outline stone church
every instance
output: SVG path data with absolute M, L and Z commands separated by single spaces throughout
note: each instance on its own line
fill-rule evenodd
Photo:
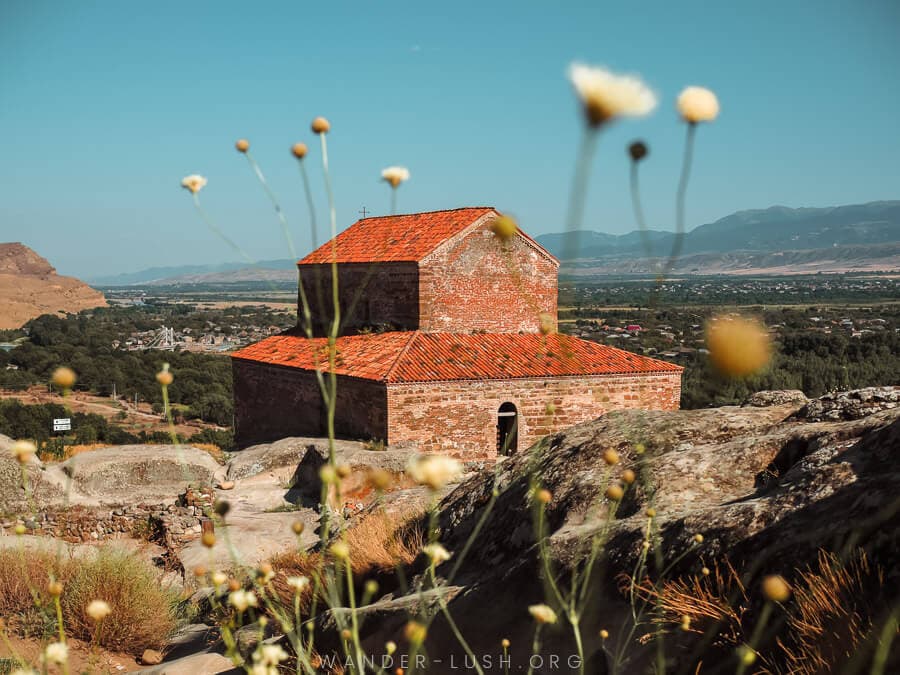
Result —
M 332 259 L 337 261 L 341 326 L 337 346 L 337 434 L 343 438 L 415 443 L 422 451 L 446 453 L 464 460 L 489 459 L 527 447 L 544 435 L 621 408 L 675 409 L 679 406 L 682 367 L 556 332 L 558 261 L 522 230 L 501 241 L 490 228 L 499 213 L 490 206 L 362 219 L 298 262 L 299 281 L 311 307 L 315 337 L 308 339 L 299 328 L 268 338 L 233 353 L 236 440 L 240 447 L 290 436 L 323 436 L 326 415 L 315 373 L 329 364 L 326 334 L 332 313 Z

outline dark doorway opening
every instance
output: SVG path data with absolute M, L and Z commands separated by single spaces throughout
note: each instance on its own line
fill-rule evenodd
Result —
M 501 405 L 498 412 L 497 431 L 497 449 L 498 455 L 504 455 L 508 456 L 514 454 L 517 449 L 518 423 L 517 411 L 514 404 L 507 402 Z

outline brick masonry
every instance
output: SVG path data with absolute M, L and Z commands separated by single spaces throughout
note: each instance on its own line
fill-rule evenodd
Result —
M 321 437 L 327 435 L 326 410 L 315 373 L 287 367 L 249 362 L 232 359 L 235 403 L 235 439 L 239 447 L 295 436 Z M 339 377 L 335 424 L 339 437 L 354 439 L 386 439 L 388 435 L 385 383 L 348 377 Z
M 519 235 L 501 244 L 489 229 L 490 218 L 482 222 L 451 239 L 420 262 L 419 278 L 420 288 L 419 303 L 420 329 L 424 331 L 462 332 L 482 331 L 498 333 L 507 332 L 537 332 L 540 328 L 540 313 L 547 313 L 555 328 L 557 313 L 557 261 Z
M 547 314 L 555 328 L 557 309 L 557 261 L 522 235 L 500 244 L 489 228 L 490 218 L 486 217 L 473 226 L 447 241 L 419 262 L 338 263 L 339 300 L 342 320 L 341 335 L 353 334 L 368 328 L 454 332 L 537 332 L 540 328 L 540 314 Z M 301 282 L 311 310 L 315 335 L 325 335 L 333 315 L 331 290 L 332 268 L 331 264 L 303 264 L 298 266 Z
M 497 414 L 502 403 L 514 403 L 518 413 L 518 450 L 523 450 L 544 436 L 575 424 L 597 418 L 609 410 L 633 408 L 646 409 L 678 409 L 681 391 L 681 372 L 652 374 L 504 380 L 446 382 L 388 385 L 387 391 L 389 428 L 388 443 L 414 441 L 423 452 L 439 452 L 467 460 L 488 458 L 497 456 Z
M 354 334 L 365 328 L 378 328 L 387 327 L 400 330 L 413 330 L 419 325 L 419 273 L 418 264 L 414 262 L 389 262 L 385 263 L 343 263 L 338 265 L 339 300 L 343 335 Z M 330 264 L 298 265 L 301 282 L 311 309 L 313 328 L 315 335 L 326 335 L 333 315 L 332 268 Z
M 339 375 L 336 432 L 342 438 L 383 440 L 391 444 L 415 442 L 422 451 L 448 453 L 464 459 L 490 459 L 497 455 L 498 410 L 503 403 L 514 403 L 518 414 L 518 447 L 520 451 L 547 434 L 601 415 L 610 410 L 627 408 L 678 409 L 680 396 L 681 371 L 616 375 L 589 375 L 491 380 L 437 381 L 403 384 Z M 537 333 L 544 313 L 554 328 L 557 320 L 558 262 L 522 233 L 503 243 L 490 231 L 493 210 L 449 237 L 416 262 L 339 263 L 339 296 L 344 323 L 340 334 L 349 336 L 368 328 L 458 333 Z M 233 361 L 236 441 L 240 447 L 290 436 L 321 436 L 326 434 L 325 410 L 315 372 L 236 357 Z M 331 264 L 299 264 L 300 279 L 312 307 L 316 335 L 323 335 L 331 317 Z

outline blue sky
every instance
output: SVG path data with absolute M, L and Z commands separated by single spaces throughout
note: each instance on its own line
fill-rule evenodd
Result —
M 591 229 L 621 233 L 634 228 L 627 186 L 626 143 L 639 136 L 651 145 L 643 186 L 650 225 L 670 228 L 684 130 L 672 108 L 682 86 L 696 83 L 716 90 L 723 108 L 719 120 L 700 129 L 688 210 L 689 227 L 709 222 L 737 210 L 774 205 L 823 206 L 900 197 L 900 43 L 900 4 L 893 0 L 757 2 L 338 2 L 58 2 L 3 0 L 0 4 L 0 127 L 3 137 L 0 171 L 0 241 L 25 241 L 64 272 L 87 277 L 155 266 L 235 260 L 235 254 L 206 230 L 178 181 L 194 171 L 210 178 L 201 200 L 218 224 L 256 259 L 288 257 L 274 213 L 233 142 L 244 136 L 279 194 L 302 253 L 309 247 L 308 220 L 290 144 L 314 141 L 307 126 L 315 115 L 326 115 L 332 123 L 329 145 L 340 228 L 352 223 L 363 206 L 378 215 L 389 211 L 388 187 L 377 180 L 382 167 L 406 164 L 413 175 L 398 195 L 401 212 L 487 204 L 512 212 L 531 234 L 561 230 L 581 121 L 564 71 L 573 59 L 640 74 L 662 97 L 653 117 L 619 123 L 601 138 L 584 225 Z M 318 152 L 309 156 L 320 214 L 325 214 Z

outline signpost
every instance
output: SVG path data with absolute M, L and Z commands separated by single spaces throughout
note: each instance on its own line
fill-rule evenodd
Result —
M 53 418 L 53 431 L 56 432 L 70 431 L 72 427 L 71 426 L 71 418 Z

